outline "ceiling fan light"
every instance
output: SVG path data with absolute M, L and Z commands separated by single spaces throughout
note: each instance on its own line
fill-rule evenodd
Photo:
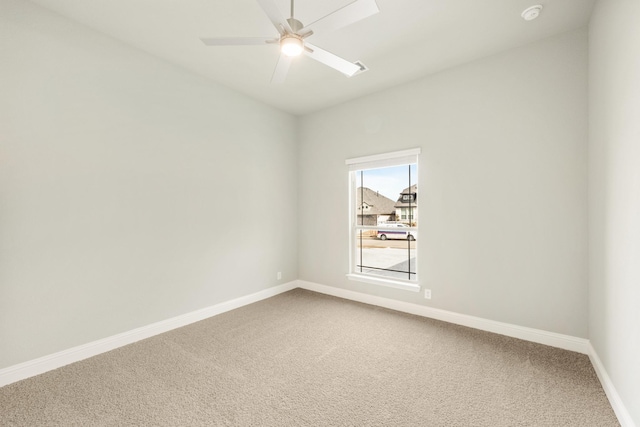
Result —
M 300 55 L 304 49 L 304 45 L 302 40 L 300 38 L 292 36 L 286 36 L 288 37 L 283 37 L 280 43 L 281 51 L 283 55 L 287 56 L 292 57 Z

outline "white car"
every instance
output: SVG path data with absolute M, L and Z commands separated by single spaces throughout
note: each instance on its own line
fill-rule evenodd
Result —
M 377 237 L 382 240 L 393 239 L 399 239 L 416 240 L 417 236 L 417 232 L 414 230 L 410 230 L 408 225 L 400 223 L 395 224 L 385 224 L 384 226 L 385 228 L 377 231 Z

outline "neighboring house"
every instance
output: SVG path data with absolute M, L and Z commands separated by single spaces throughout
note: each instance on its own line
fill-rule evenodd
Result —
M 396 211 L 393 200 L 388 198 L 377 192 L 365 187 L 358 187 L 356 192 L 357 196 L 356 205 L 358 210 L 357 215 L 358 224 L 375 226 L 388 221 L 394 221 Z
M 395 215 L 398 221 L 412 225 L 415 225 L 417 220 L 417 192 L 418 194 L 417 184 L 403 190 L 394 206 L 395 210 Z

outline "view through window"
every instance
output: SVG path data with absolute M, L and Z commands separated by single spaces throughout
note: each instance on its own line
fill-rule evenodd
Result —
M 352 273 L 394 280 L 417 282 L 417 247 L 419 239 L 418 230 L 418 174 L 417 155 L 379 161 L 358 163 L 355 158 L 350 165 L 351 183 L 352 265 Z

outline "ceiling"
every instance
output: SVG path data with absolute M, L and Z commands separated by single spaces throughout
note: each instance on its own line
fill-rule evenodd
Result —
M 262 36 L 275 38 L 277 34 L 271 23 L 255 0 L 31 0 L 38 4 L 147 52 L 188 69 L 287 112 L 298 115 L 312 112 L 466 62 L 587 25 L 595 0 L 377 0 L 380 13 L 328 34 L 314 34 L 308 41 L 350 61 L 362 60 L 371 70 L 350 78 L 305 56 L 295 58 L 284 84 L 271 84 L 270 80 L 279 55 L 277 45 L 206 47 L 199 37 Z M 311 23 L 354 0 L 296 0 L 295 17 L 304 23 Z M 519 16 L 523 10 L 535 4 L 541 4 L 545 7 L 537 20 L 526 22 Z M 289 17 L 290 0 L 274 0 L 284 16 Z

